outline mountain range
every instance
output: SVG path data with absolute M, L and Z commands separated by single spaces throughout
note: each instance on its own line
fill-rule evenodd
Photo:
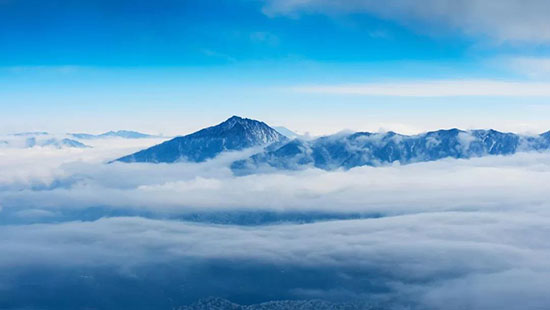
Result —
M 312 166 L 326 170 L 342 168 L 348 169 L 359 166 L 379 166 L 397 162 L 404 164 L 419 162 L 433 161 L 445 158 L 460 158 L 465 159 L 490 155 L 509 155 L 523 151 L 541 151 L 550 149 L 550 134 L 546 133 L 538 136 L 524 136 L 511 133 L 504 133 L 493 130 L 476 130 L 464 131 L 455 129 L 433 131 L 413 136 L 401 135 L 393 132 L 381 133 L 375 133 L 361 132 L 328 136 L 309 141 L 296 139 L 278 148 L 264 151 L 246 159 L 233 163 L 232 168 L 238 171 L 245 172 L 267 166 L 279 169 L 298 169 L 302 167 Z
M 116 131 L 110 131 L 100 134 L 94 135 L 96 134 L 80 133 L 72 133 L 68 135 L 78 139 L 91 139 L 106 138 L 117 137 L 121 138 L 132 139 L 151 138 L 156 136 L 151 135 L 138 132 L 134 131 L 122 130 Z
M 71 148 L 89 148 L 90 146 L 84 144 L 78 141 L 71 139 L 65 138 L 61 139 L 55 138 L 50 138 L 42 141 L 38 140 L 38 141 L 33 137 L 26 139 L 26 147 L 43 146 L 41 147 L 47 146 L 51 146 L 57 148 L 62 148 L 66 147 Z
M 136 139 L 147 138 L 156 138 L 160 137 L 141 133 L 135 131 L 119 130 L 117 131 L 111 131 L 100 134 L 77 133 L 59 134 L 52 134 L 44 131 L 14 133 L 3 136 L 0 136 L 0 147 L 15 148 L 51 147 L 59 149 L 66 148 L 90 148 L 92 147 L 78 140 L 86 140 L 110 138 Z
M 19 148 L 47 147 L 51 147 L 59 149 L 66 148 L 89 148 L 91 147 L 78 141 L 73 139 L 63 138 L 51 137 L 46 134 L 41 133 L 36 135 L 32 135 L 31 133 L 26 133 L 24 134 L 14 134 L 15 140 L 11 137 L 6 140 L 0 140 L 0 147 Z
M 234 162 L 231 167 L 235 173 L 242 174 L 251 173 L 259 169 L 268 167 L 276 169 L 300 169 L 308 167 L 315 167 L 326 170 L 345 169 L 361 166 L 380 166 L 396 162 L 403 164 L 431 161 L 447 158 L 460 158 L 464 159 L 492 155 L 509 155 L 519 152 L 550 150 L 550 131 L 540 135 L 531 136 L 500 132 L 495 130 L 469 130 L 449 129 L 432 131 L 416 135 L 402 135 L 394 132 L 376 133 L 365 132 L 343 133 L 308 140 L 299 138 L 289 139 L 264 123 L 254 120 L 233 116 L 221 124 L 201 130 L 186 136 L 178 137 L 163 143 L 118 159 L 118 161 L 127 162 L 170 163 L 181 161 L 201 162 L 215 157 L 223 152 L 242 150 L 253 147 L 263 147 L 255 155 Z

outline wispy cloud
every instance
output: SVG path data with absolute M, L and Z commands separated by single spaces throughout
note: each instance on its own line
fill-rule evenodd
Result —
M 544 82 L 524 82 L 489 80 L 427 80 L 423 81 L 388 82 L 376 83 L 354 84 L 318 85 L 313 85 L 295 86 L 290 89 L 296 92 L 347 95 L 376 96 L 413 97 L 446 97 L 469 96 L 492 96 L 515 97 L 550 97 L 550 83 Z
M 18 66 L 8 67 L 7 70 L 13 73 L 19 74 L 24 73 L 41 73 L 52 74 L 67 75 L 76 73 L 82 70 L 90 70 L 90 67 L 86 67 L 71 65 L 65 65 L 61 66 Z
M 201 49 L 201 52 L 205 55 L 211 57 L 220 59 L 226 61 L 230 63 L 233 63 L 237 61 L 236 58 L 230 55 L 214 50 L 205 48 L 206 49 Z
M 503 65 L 517 72 L 534 79 L 543 79 L 547 80 L 550 76 L 550 58 L 546 57 L 508 57 L 497 60 Z
M 550 2 L 543 0 L 532 0 L 528 1 L 512 0 L 495 1 L 475 0 L 424 0 L 420 1 L 408 0 L 391 0 L 382 2 L 374 0 L 333 1 L 329 0 L 307 0 L 303 1 L 289 0 L 269 0 L 264 8 L 264 12 L 269 15 L 296 15 L 303 12 L 329 14 L 364 13 L 395 21 L 411 27 L 418 31 L 428 32 L 443 28 L 460 31 L 467 35 L 486 36 L 501 42 L 519 42 L 546 43 L 550 42 L 550 22 L 547 17 L 547 13 L 550 9 Z

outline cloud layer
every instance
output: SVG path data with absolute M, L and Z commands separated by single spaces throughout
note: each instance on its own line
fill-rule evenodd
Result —
M 341 270 L 342 285 L 329 285 L 330 289 L 348 290 L 347 295 L 370 294 L 363 286 L 355 290 L 348 285 L 363 278 L 362 272 L 377 275 L 369 280 L 390 290 L 387 294 L 402 297 L 413 295 L 413 301 L 439 308 L 447 303 L 449 309 L 497 309 L 504 306 L 508 309 L 522 309 L 526 303 L 542 308 L 550 302 L 546 290 L 550 283 L 550 270 L 547 262 L 550 257 L 550 250 L 545 242 L 550 224 L 548 217 L 516 211 L 503 214 L 472 212 L 454 212 L 401 216 L 376 219 L 338 221 L 301 225 L 281 225 L 252 228 L 200 225 L 179 222 L 151 220 L 140 218 L 115 218 L 86 222 L 2 227 L 0 248 L 4 254 L 0 262 L 0 269 L 5 271 L 36 267 L 65 268 L 114 268 L 119 273 L 129 273 L 143 265 L 186 265 L 195 262 L 218 261 L 230 268 L 234 265 L 266 265 L 319 270 Z M 204 272 L 203 277 L 208 278 L 211 274 Z M 286 289 L 294 289 L 292 282 Z M 296 293 L 302 298 L 307 294 Z M 316 297 L 322 297 L 321 290 Z
M 426 0 L 418 1 L 408 0 L 404 1 L 396 0 L 383 1 L 367 0 L 338 1 L 328 0 L 269 0 L 264 8 L 264 12 L 269 15 L 294 15 L 302 13 L 344 14 L 351 13 L 364 13 L 391 20 L 414 28 L 419 31 L 435 33 L 442 28 L 459 31 L 467 35 L 482 36 L 489 37 L 499 42 L 515 42 L 548 43 L 550 39 L 550 22 L 547 17 L 547 13 L 550 9 L 550 2 L 542 0 L 530 0 L 526 1 L 516 0 L 493 1 L 475 0 Z
M 144 308 L 155 300 L 170 301 L 172 306 L 193 301 L 197 298 L 215 295 L 246 303 L 285 298 L 325 298 L 337 300 L 360 299 L 386 306 L 390 309 L 501 309 L 544 309 L 549 305 L 550 251 L 547 241 L 550 231 L 550 197 L 546 186 L 550 176 L 550 157 L 548 153 L 521 153 L 508 157 L 487 157 L 468 160 L 448 160 L 403 166 L 366 167 L 330 172 L 313 169 L 296 172 L 274 173 L 235 177 L 227 167 L 235 159 L 249 154 L 229 153 L 202 164 L 104 164 L 110 159 L 141 145 L 111 144 L 99 141 L 94 148 L 80 150 L 45 148 L 23 149 L 1 149 L 0 206 L 0 307 L 46 306 L 45 296 L 61 298 L 50 289 L 82 291 L 81 297 L 67 300 L 67 309 L 84 303 L 92 307 L 125 307 Z M 236 214 L 247 221 L 246 212 L 273 212 L 282 221 L 256 221 L 251 225 L 221 225 L 209 222 L 209 216 L 197 221 L 184 216 L 203 212 L 222 217 Z M 117 305 L 100 305 L 114 293 L 129 296 Z M 281 216 L 293 212 L 301 212 L 302 220 L 295 221 Z M 157 303 L 156 308 L 169 306 Z
M 448 160 L 403 166 L 397 165 L 385 167 L 361 167 L 345 171 L 326 172 L 315 168 L 299 172 L 281 172 L 235 177 L 227 166 L 235 159 L 250 154 L 230 153 L 203 164 L 104 164 L 103 160 L 74 161 L 73 150 L 52 150 L 51 158 L 35 150 L 18 150 L 2 164 L 3 174 L 0 180 L 0 201 L 6 213 L 31 208 L 58 212 L 102 206 L 118 209 L 127 209 L 161 213 L 178 214 L 199 210 L 236 210 L 307 211 L 355 212 L 369 214 L 394 214 L 467 209 L 486 210 L 504 210 L 523 204 L 525 209 L 534 204 L 545 204 L 549 200 L 545 180 L 550 179 L 550 160 L 547 153 L 523 153 L 508 157 L 487 157 L 468 160 Z

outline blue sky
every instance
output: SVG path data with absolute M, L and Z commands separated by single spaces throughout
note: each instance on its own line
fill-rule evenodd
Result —
M 264 120 L 273 125 L 282 125 L 298 131 L 325 135 L 342 129 L 367 130 L 390 129 L 408 133 L 444 127 L 492 127 L 505 130 L 538 132 L 550 129 L 550 94 L 545 90 L 550 72 L 550 25 L 545 14 L 550 7 L 545 1 L 505 1 L 495 6 L 479 0 L 404 1 L 390 0 L 385 6 L 375 1 L 286 0 L 192 1 L 170 0 L 144 1 L 0 0 L 0 121 L 0 132 L 28 130 L 69 131 L 101 131 L 113 129 L 131 129 L 169 134 L 185 133 L 216 122 L 235 114 Z M 420 94 L 403 91 L 406 87 L 414 87 Z M 433 84 L 445 83 L 445 92 Z M 388 90 L 381 93 L 372 91 L 373 87 Z

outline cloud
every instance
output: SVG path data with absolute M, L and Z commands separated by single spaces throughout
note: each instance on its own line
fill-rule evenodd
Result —
M 127 148 L 108 150 L 94 149 L 70 150 L 13 149 L 4 153 L 0 166 L 3 172 L 0 178 L 0 201 L 5 215 L 29 208 L 60 212 L 66 212 L 96 207 L 174 215 L 200 211 L 233 211 L 306 212 L 357 213 L 367 216 L 404 214 L 453 210 L 508 210 L 520 204 L 527 209 L 539 204 L 546 204 L 549 199 L 544 178 L 550 178 L 550 160 L 547 153 L 522 153 L 507 157 L 488 157 L 465 160 L 450 159 L 404 166 L 396 165 L 381 167 L 360 167 L 346 171 L 326 171 L 315 169 L 293 172 L 286 171 L 235 177 L 228 167 L 234 160 L 248 156 L 255 151 L 227 153 L 213 160 L 198 164 L 187 163 L 171 164 L 104 164 L 109 160 L 117 157 Z M 464 197 L 463 192 L 471 193 Z
M 88 149 L 74 148 L 67 148 L 57 149 L 54 147 L 42 147 L 38 146 L 30 148 L 19 148 L 20 144 L 24 144 L 26 137 L 0 137 L 0 140 L 9 140 L 12 142 L 0 147 L 0 166 L 3 172 L 0 176 L 0 188 L 7 186 L 32 186 L 32 184 L 37 182 L 41 184 L 50 183 L 54 181 L 56 177 L 62 178 L 60 167 L 66 163 L 97 164 L 101 168 L 105 162 L 161 142 L 166 138 L 138 139 L 124 139 L 120 138 L 106 139 L 100 139 L 86 142 L 94 147 Z M 51 137 L 64 137 L 54 135 Z M 17 138 L 20 142 L 16 142 Z
M 199 225 L 173 221 L 163 221 L 138 218 L 111 218 L 94 221 L 0 227 L 0 249 L 4 254 L 0 259 L 0 270 L 27 268 L 42 266 L 73 268 L 113 268 L 127 272 L 144 265 L 166 264 L 183 266 L 197 262 L 218 261 L 227 268 L 231 266 L 274 265 L 280 268 L 302 268 L 324 272 L 329 269 L 348 274 L 335 285 L 328 284 L 325 288 L 351 290 L 349 285 L 365 276 L 363 272 L 371 273 L 370 281 L 392 289 L 388 294 L 403 297 L 414 292 L 413 300 L 438 307 L 451 300 L 453 309 L 491 309 L 503 301 L 512 302 L 507 309 L 521 309 L 521 303 L 548 304 L 548 296 L 543 288 L 549 286 L 550 272 L 547 262 L 550 257 L 550 250 L 545 244 L 550 225 L 549 218 L 516 210 L 507 214 L 472 212 L 454 212 L 412 215 L 374 219 L 339 221 L 301 225 L 282 225 L 253 227 Z M 462 292 L 475 299 L 456 299 L 456 292 Z M 206 278 L 213 275 L 205 270 L 201 275 Z M 355 288 L 356 295 L 364 288 Z M 286 289 L 293 288 L 292 284 L 286 284 Z
M 470 96 L 489 96 L 512 97 L 550 97 L 550 83 L 542 82 L 525 82 L 490 80 L 427 80 L 425 81 L 386 82 L 380 83 L 327 85 L 296 86 L 291 88 L 294 92 L 346 95 L 373 96 L 412 97 L 447 97 Z
M 441 287 L 433 287 L 423 297 L 423 302 L 434 309 L 447 309 L 451 310 L 468 308 L 481 309 L 546 309 L 550 303 L 550 297 L 547 296 L 548 275 L 548 269 L 541 272 L 537 269 L 526 269 L 521 267 L 493 273 L 474 274 L 447 282 L 441 283 Z M 522 283 L 522 286 L 517 286 L 517 283 Z
M 355 13 L 363 13 L 394 21 L 424 32 L 434 32 L 442 28 L 459 31 L 467 35 L 490 37 L 499 42 L 526 42 L 547 44 L 550 40 L 550 23 L 546 14 L 550 9 L 550 2 L 543 0 L 531 0 L 527 1 L 515 0 L 492 1 L 476 0 L 426 0 L 418 1 L 408 0 L 404 1 L 392 0 L 382 2 L 374 0 L 335 1 L 331 0 L 269 0 L 262 10 L 269 16 L 282 15 L 298 15 L 302 13 L 342 14 Z
M 19 66 L 9 67 L 6 69 L 13 73 L 20 74 L 30 73 L 35 74 L 47 74 L 66 75 L 70 75 L 87 68 L 79 66 L 69 65 L 65 65 L 61 66 Z
M 447 305 L 451 309 L 521 309 L 526 305 L 543 308 L 550 304 L 545 288 L 550 286 L 550 248 L 547 241 L 550 231 L 550 198 L 547 184 L 550 177 L 550 157 L 548 153 L 521 153 L 506 157 L 487 157 L 468 160 L 446 160 L 402 166 L 366 167 L 330 172 L 315 169 L 235 177 L 227 167 L 236 158 L 249 155 L 245 152 L 227 153 L 216 159 L 199 164 L 182 163 L 171 165 L 104 163 L 131 149 L 143 147 L 146 142 L 134 141 L 140 146 L 113 142 L 97 142 L 92 149 L 1 149 L 0 178 L 0 273 L 0 306 L 20 299 L 20 306 L 29 306 L 28 300 L 36 300 L 53 286 L 61 291 L 64 287 L 90 292 L 90 280 L 100 297 L 119 287 L 131 292 L 167 291 L 161 298 L 178 299 L 182 293 L 190 301 L 203 295 L 256 296 L 252 301 L 281 298 L 355 298 L 409 305 L 413 309 L 438 309 Z M 219 225 L 206 219 L 200 223 L 181 220 L 186 212 L 212 212 L 223 218 L 234 212 L 300 212 L 314 218 L 313 222 L 288 221 L 280 223 L 258 221 L 252 225 Z M 344 220 L 336 215 L 351 213 L 373 215 L 365 218 L 353 217 Z M 149 294 L 131 294 L 141 301 Z M 19 283 L 34 283 L 32 291 Z M 167 276 L 154 277 L 165 269 Z M 315 219 L 322 212 L 332 215 Z M 109 283 L 102 275 L 109 274 Z
M 237 59 L 230 55 L 214 50 L 206 48 L 200 50 L 205 55 L 209 57 L 216 58 L 225 61 L 229 63 L 233 63 L 237 61 Z
M 550 58 L 536 57 L 507 57 L 509 58 L 500 59 L 499 62 L 507 67 L 512 69 L 515 71 L 534 79 L 547 79 L 550 75 Z

